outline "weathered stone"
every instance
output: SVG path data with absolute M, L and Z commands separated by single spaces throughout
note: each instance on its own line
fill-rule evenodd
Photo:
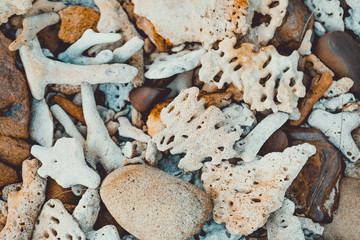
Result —
M 288 128 L 286 131 L 291 145 L 296 145 L 304 143 L 309 143 L 315 146 L 317 150 L 316 154 L 309 158 L 307 162 L 297 177 L 287 191 L 287 197 L 295 203 L 296 207 L 296 212 L 302 214 L 316 222 L 328 223 L 332 220 L 334 212 L 337 208 L 339 199 L 339 183 L 345 167 L 341 153 L 329 142 L 321 131 L 309 128 Z
M 280 47 L 290 52 L 294 51 L 292 50 L 298 49 L 301 43 L 302 37 L 306 30 L 312 28 L 313 23 L 314 19 L 311 15 L 311 13 L 305 5 L 302 0 L 289 0 L 289 2 L 286 10 L 287 12 L 285 16 L 281 25 L 277 28 L 275 32 L 274 37 L 270 42 L 276 47 L 282 46 Z
M 360 239 L 360 200 L 360 180 L 352 178 L 344 178 L 341 183 L 340 187 L 341 191 L 340 197 L 339 208 L 336 214 L 335 214 L 333 222 L 325 227 L 323 236 L 324 235 L 325 239 L 334 240 L 356 239 Z
M 289 146 L 288 141 L 288 139 L 285 132 L 283 130 L 279 129 L 280 130 L 275 131 L 271 136 L 265 143 L 261 148 L 259 152 L 259 155 L 264 156 L 269 153 L 274 152 L 282 152 Z
M 1 91 L 0 100 L 0 135 L 9 136 L 19 138 L 28 138 L 29 112 L 30 111 L 29 106 L 28 94 L 25 77 L 15 66 L 15 55 L 11 53 L 8 49 L 10 42 L 1 32 L 0 34 L 0 87 Z
M 120 168 L 109 174 L 105 179 L 100 190 L 101 198 L 111 214 L 120 225 L 129 232 L 136 237 L 143 240 L 163 239 L 182 240 L 188 239 L 199 231 L 210 215 L 212 210 L 212 204 L 210 198 L 201 190 L 193 185 L 171 175 L 156 168 L 144 165 L 129 165 Z
M 133 89 L 129 94 L 129 98 L 131 103 L 136 110 L 141 113 L 146 112 L 149 110 L 156 104 L 165 97 L 171 92 L 171 89 L 165 88 L 157 88 L 147 87 L 143 86 L 145 87 L 141 87 Z
M 59 38 L 66 43 L 73 43 L 79 39 L 87 29 L 92 29 L 96 32 L 96 26 L 100 18 L 100 14 L 96 12 L 92 9 L 85 7 L 77 6 L 73 6 L 65 9 L 59 12 L 61 20 L 60 30 L 58 34 Z
M 0 160 L 10 165 L 15 166 L 21 166 L 22 162 L 27 158 L 31 156 L 30 152 L 31 146 L 31 145 L 26 142 L 26 141 L 10 137 L 0 135 Z
M 340 31 L 333 31 L 335 32 L 330 32 L 321 37 L 318 42 L 315 49 L 316 54 L 324 64 L 332 70 L 339 78 L 343 77 L 347 77 L 351 78 L 354 82 L 354 84 L 350 91 L 354 93 L 358 99 L 360 96 L 360 47 L 354 39 L 348 34 L 344 32 Z
M 18 182 L 19 181 L 16 170 L 15 170 L 11 167 L 1 162 L 0 163 L 0 187 L 6 186 L 6 185 Z

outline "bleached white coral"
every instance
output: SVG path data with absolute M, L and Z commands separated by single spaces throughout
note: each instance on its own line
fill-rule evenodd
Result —
M 98 88 L 100 91 L 104 92 L 105 96 L 105 105 L 110 108 L 117 112 L 119 112 L 126 104 L 126 102 L 129 102 L 129 95 L 130 91 L 134 88 L 132 83 L 123 83 L 125 84 L 117 83 L 103 83 L 105 84 L 100 84 Z
M 344 77 L 336 81 L 333 81 L 332 85 L 330 87 L 323 96 L 324 97 L 333 97 L 341 95 L 348 92 L 354 84 L 354 81 L 351 79 L 347 77 Z
M 199 73 L 200 80 L 207 83 L 216 85 L 220 89 L 227 83 L 233 83 L 238 89 L 244 93 L 243 100 L 247 103 L 251 105 L 251 109 L 259 111 L 270 109 L 274 112 L 281 111 L 291 113 L 297 108 L 298 99 L 305 96 L 306 90 L 302 82 L 303 73 L 297 70 L 299 55 L 296 50 L 289 56 L 281 56 L 272 45 L 261 48 L 259 52 L 254 52 L 254 45 L 250 44 L 242 44 L 240 48 L 235 48 L 236 38 L 228 38 L 219 43 L 219 50 L 210 50 L 201 60 L 202 66 Z
M 233 234 L 243 234 L 247 235 L 253 232 L 265 224 L 269 215 L 281 207 L 284 196 L 287 189 L 303 167 L 309 157 L 316 153 L 316 148 L 307 143 L 287 148 L 282 152 L 270 153 L 266 155 L 259 160 L 255 160 L 251 162 L 242 162 L 237 165 L 233 165 L 228 162 L 223 162 L 216 166 L 210 162 L 205 164 L 201 178 L 203 182 L 205 191 L 210 195 L 214 203 L 213 218 L 218 223 L 225 222 L 228 230 Z
M 346 0 L 347 5 L 350 7 L 349 12 L 349 16 L 345 18 L 345 22 L 346 28 L 347 28 L 353 31 L 357 36 L 360 40 L 360 5 L 358 0 Z
M 133 126 L 126 117 L 120 117 L 119 116 L 118 121 L 120 125 L 118 129 L 120 137 L 121 136 L 131 138 L 135 140 L 137 140 L 141 142 L 148 142 L 151 138 L 150 136 L 146 134 L 141 130 Z
M 158 150 L 163 151 L 169 150 L 173 154 L 186 153 L 185 157 L 179 162 L 179 167 L 187 171 L 193 171 L 201 168 L 206 158 L 211 157 L 213 163 L 216 164 L 220 163 L 222 159 L 228 159 L 234 157 L 236 153 L 233 147 L 234 143 L 240 138 L 242 132 L 238 131 L 228 131 L 229 128 L 220 124 L 225 120 L 225 116 L 220 109 L 214 106 L 205 109 L 204 104 L 204 100 L 198 100 L 199 88 L 193 87 L 183 91 L 166 107 L 161 111 L 161 119 L 167 127 L 153 136 L 153 141 L 157 144 Z
M 84 233 L 86 233 L 92 230 L 95 223 L 97 219 L 100 209 L 100 196 L 98 192 L 98 190 L 87 189 L 86 191 L 81 198 L 72 215 L 79 225 L 81 229 Z
M 96 231 L 94 231 L 94 230 L 87 233 L 86 234 L 86 238 L 89 240 L 121 240 L 118 232 L 116 227 L 112 225 L 107 225 Z
M 27 10 L 29 10 L 32 6 L 32 1 L 34 0 L 4 0 L 0 1 L 0 25 L 7 22 L 9 17 L 16 14 L 16 15 L 20 15 L 25 14 Z
M 33 234 L 32 239 L 69 239 L 86 240 L 85 235 L 81 230 L 78 224 L 75 220 L 67 211 L 60 200 L 56 199 L 49 199 L 44 205 L 35 225 Z
M 339 30 L 340 31 L 344 31 L 343 10 L 340 5 L 340 0 L 304 0 L 305 5 L 306 5 L 312 13 L 313 11 L 316 21 L 315 27 L 315 31 L 318 35 L 322 35 L 328 32 Z
M 94 170 L 87 166 L 85 160 L 82 146 L 78 141 L 72 138 L 60 138 L 52 148 L 45 148 L 34 144 L 31 150 L 31 154 L 37 158 L 42 162 L 42 166 L 39 168 L 38 173 L 40 176 L 45 178 L 49 176 L 55 180 L 60 185 L 64 188 L 68 188 L 74 185 L 79 184 L 89 187 L 94 188 L 98 187 L 100 183 L 100 177 Z
M 165 78 L 170 77 L 177 74 L 192 70 L 199 65 L 201 59 L 206 52 L 203 48 L 198 50 L 194 50 L 192 51 L 186 50 L 170 55 L 164 54 L 158 54 L 153 63 L 148 67 L 148 71 L 145 73 L 145 77 L 151 79 L 161 79 Z

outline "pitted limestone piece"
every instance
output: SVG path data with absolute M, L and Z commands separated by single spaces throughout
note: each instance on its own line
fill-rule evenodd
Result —
M 53 143 L 53 135 L 54 127 L 53 118 L 48 106 L 45 100 L 39 100 L 33 99 L 31 106 L 30 121 L 29 128 L 29 132 L 31 139 L 35 141 L 44 147 L 52 147 Z
M 98 90 L 104 92 L 105 96 L 105 105 L 110 108 L 117 112 L 119 112 L 126 104 L 126 102 L 129 102 L 129 94 L 130 92 L 134 87 L 132 83 L 105 83 L 99 85 Z
M 81 230 L 78 224 L 73 217 L 69 214 L 60 200 L 54 199 L 50 199 L 45 203 L 35 226 L 33 234 L 32 239 L 36 240 L 51 239 L 67 239 L 86 240 L 85 235 Z
M 254 21 L 254 15 L 258 14 L 261 16 L 265 16 L 270 19 L 255 27 L 249 28 L 249 30 L 245 37 L 246 41 L 254 44 L 258 46 L 265 46 L 274 36 L 276 28 L 280 26 L 286 13 L 286 9 L 288 5 L 288 0 L 282 0 L 276 1 L 277 5 L 273 0 L 251 0 L 249 4 L 249 12 L 252 17 L 252 21 Z M 254 22 L 251 23 L 254 24 Z
M 254 51 L 254 45 L 250 44 L 242 44 L 240 48 L 235 48 L 236 42 L 236 38 L 228 38 L 219 43 L 219 50 L 211 50 L 201 58 L 201 62 L 202 66 L 199 73 L 200 80 L 207 83 L 216 85 L 220 89 L 226 84 L 232 83 L 244 94 L 243 98 L 245 102 L 251 105 L 251 109 L 259 111 L 270 109 L 274 112 L 281 111 L 291 113 L 296 109 L 299 97 L 305 97 L 306 90 L 302 82 L 303 74 L 297 70 L 299 55 L 296 50 L 289 56 L 281 56 L 272 45 L 261 48 L 259 52 Z
M 360 6 L 358 1 L 354 0 L 346 0 L 346 4 L 350 7 L 349 12 L 349 16 L 345 18 L 345 22 L 346 28 L 352 30 L 357 36 L 359 40 L 360 38 Z
M 151 79 L 161 79 L 165 78 L 170 77 L 177 74 L 192 70 L 200 64 L 200 59 L 207 53 L 203 48 L 198 50 L 194 50 L 192 51 L 186 50 L 170 55 L 162 53 L 157 56 L 152 64 L 148 66 L 148 70 L 145 74 L 145 77 Z
M 255 114 L 254 112 L 250 110 L 248 105 L 243 103 L 241 105 L 233 103 L 234 104 L 231 104 L 227 107 L 221 110 L 225 116 L 225 120 L 220 124 L 229 130 L 227 131 L 230 132 L 236 131 L 241 132 L 242 135 L 247 135 L 256 124 L 256 119 Z
M 66 63 L 70 63 L 84 65 L 88 65 L 92 60 L 95 64 L 110 63 L 113 59 L 113 53 L 109 50 L 105 50 L 99 53 L 95 58 L 83 56 L 83 52 L 89 48 L 97 44 L 109 43 L 117 41 L 121 39 L 121 35 L 114 33 L 99 33 L 95 32 L 91 29 L 87 29 L 84 33 L 79 40 L 78 40 L 73 44 L 64 52 L 59 54 L 58 58 L 62 61 Z
M 298 240 L 305 240 L 304 234 L 301 227 L 301 223 L 298 217 L 294 216 L 295 208 L 295 204 L 286 198 L 283 203 L 282 207 L 275 212 L 271 214 L 268 220 L 267 225 L 267 236 L 269 240 L 285 240 L 289 239 Z
M 200 169 L 203 165 L 202 161 L 211 156 L 213 164 L 218 164 L 224 159 L 228 159 L 233 157 L 237 154 L 233 148 L 234 143 L 240 138 L 242 131 L 229 132 L 227 127 L 220 125 L 225 120 L 225 116 L 218 107 L 212 106 L 206 109 L 204 107 L 204 100 L 198 100 L 199 88 L 193 87 L 183 91 L 166 107 L 161 112 L 161 119 L 167 127 L 153 136 L 153 141 L 157 144 L 158 150 L 163 151 L 170 150 L 171 154 L 186 153 L 185 157 L 180 160 L 179 167 L 187 171 L 192 171 Z
M 360 126 L 360 111 L 346 112 L 342 112 L 335 114 L 330 113 L 320 109 L 315 109 L 311 114 L 308 119 L 309 125 L 322 131 L 332 144 L 339 148 L 345 157 L 352 162 L 356 162 L 360 157 L 360 151 L 354 140 L 351 135 L 352 131 Z
M 16 14 L 17 15 L 21 15 L 26 13 L 26 11 L 30 9 L 32 5 L 32 1 L 34 0 L 5 0 L 0 2 L 0 25 L 7 22 L 9 17 Z
M 90 85 L 84 85 L 84 83 L 81 87 L 81 94 L 82 98 L 83 110 L 88 132 L 86 141 L 85 146 L 85 151 L 86 161 L 94 168 L 96 168 L 96 164 L 100 163 L 108 173 L 122 166 L 125 158 L 122 154 L 121 150 L 116 144 L 110 137 L 106 127 L 97 110 L 96 105 L 93 89 Z
M 156 1 L 148 1 L 134 0 L 134 13 L 142 17 L 147 19 L 152 27 L 143 29 L 152 40 L 153 42 L 157 43 L 156 39 L 152 38 L 154 30 L 159 35 L 167 42 L 173 45 L 178 45 L 187 42 L 202 42 L 205 47 L 210 47 L 212 43 L 221 40 L 225 37 L 232 37 L 236 35 L 242 35 L 246 33 L 251 24 L 247 18 L 250 1 L 244 0 L 239 1 L 229 0 L 203 0 L 199 1 L 187 0 L 181 2 L 164 0 Z M 196 3 L 196 8 L 193 7 Z
M 26 17 L 23 21 L 23 29 L 20 35 L 10 44 L 9 48 L 10 49 L 8 50 L 15 51 L 19 49 L 29 41 L 30 41 L 36 37 L 36 34 L 46 27 L 54 24 L 58 22 L 60 19 L 59 15 L 55 13 L 43 13 L 45 14 L 35 15 L 37 16 Z
M 9 194 L 7 202 L 8 202 L 8 213 L 6 225 L 0 233 L 0 239 L 30 239 L 36 219 L 37 218 L 45 199 L 46 180 L 40 177 L 37 173 L 39 167 L 39 163 L 37 159 L 27 160 L 23 161 L 22 171 L 23 183 L 20 191 L 14 191 Z
M 51 106 L 51 111 L 54 116 L 64 128 L 66 133 L 71 137 L 72 137 L 75 139 L 83 146 L 85 145 L 85 140 L 84 138 L 78 130 L 71 119 L 67 114 L 59 105 L 55 104 L 56 105 Z M 46 147 L 50 147 L 52 146 L 48 146 Z
M 86 238 L 89 240 L 121 240 L 119 235 L 118 231 L 114 225 L 107 225 L 96 231 L 94 231 L 94 230 L 87 233 L 86 234 Z
M 224 240 L 243 240 L 243 238 L 241 238 L 241 235 L 236 235 L 232 234 L 226 229 L 225 224 L 218 224 L 211 218 L 203 225 L 202 230 L 198 235 L 199 240 L 215 240 L 219 239 Z M 195 240 L 196 238 L 195 239 L 194 237 L 189 240 Z
M 336 81 L 333 81 L 332 85 L 330 87 L 327 91 L 323 96 L 328 98 L 331 97 L 339 96 L 343 94 L 348 92 L 354 84 L 354 81 L 351 79 L 347 77 L 344 77 Z
M 141 130 L 133 126 L 126 117 L 121 117 L 117 119 L 120 125 L 118 129 L 120 137 L 121 136 L 131 138 L 135 140 L 137 140 L 141 142 L 148 142 L 151 138 L 150 136 L 146 134 Z
M 235 144 L 235 148 L 237 152 L 237 156 L 246 162 L 250 162 L 256 159 L 257 154 L 268 138 L 277 130 L 289 119 L 289 114 L 279 112 L 269 115 L 264 119 L 243 139 L 239 141 Z
M 84 233 L 88 233 L 89 231 L 93 230 L 93 227 L 97 219 L 100 209 L 100 196 L 98 192 L 98 190 L 94 190 L 88 189 L 86 191 L 80 200 L 74 211 L 72 215 L 79 225 L 81 229 Z
M 128 65 L 122 64 L 83 66 L 76 65 L 65 63 L 63 63 L 49 59 L 44 56 L 37 38 L 36 38 L 28 42 L 28 45 L 21 47 L 20 52 L 20 56 L 24 66 L 30 88 L 32 93 L 35 98 L 41 100 L 44 96 L 45 88 L 47 84 L 67 84 L 76 85 L 84 83 L 96 84 L 98 83 L 113 82 L 124 83 L 129 82 L 137 75 L 137 69 Z
M 265 224 L 269 215 L 281 207 L 286 190 L 291 184 L 306 162 L 308 158 L 316 153 L 316 147 L 307 143 L 287 148 L 282 152 L 272 153 L 267 154 L 259 160 L 255 160 L 251 162 L 242 162 L 236 166 L 227 162 L 223 162 L 216 166 L 210 162 L 206 163 L 203 170 L 202 179 L 205 191 L 210 195 L 214 203 L 213 218 L 218 223 L 225 222 L 228 230 L 233 234 L 250 234 Z
M 322 35 L 328 32 L 339 30 L 344 32 L 343 10 L 340 5 L 340 1 L 336 0 L 305 0 L 304 2 L 311 12 L 314 12 L 315 20 L 316 18 L 316 23 L 314 24 L 317 35 Z
M 100 183 L 100 178 L 98 174 L 86 164 L 82 147 L 80 143 L 76 139 L 70 138 L 60 138 L 52 148 L 47 148 L 36 145 L 33 146 L 31 150 L 31 154 L 38 158 L 42 162 L 42 166 L 38 170 L 39 175 L 45 178 L 49 176 L 55 180 L 60 185 L 64 188 L 68 188 L 74 185 L 79 184 L 92 188 L 98 187 Z

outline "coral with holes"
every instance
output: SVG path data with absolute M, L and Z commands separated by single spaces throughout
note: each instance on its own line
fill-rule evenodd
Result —
M 204 106 L 204 99 L 198 100 L 199 88 L 193 87 L 182 91 L 167 107 L 161 111 L 161 119 L 167 127 L 153 136 L 153 141 L 157 144 L 158 150 L 163 151 L 170 150 L 171 154 L 185 153 L 178 166 L 186 171 L 192 171 L 200 169 L 203 165 L 204 161 L 210 158 L 214 164 L 220 163 L 222 159 L 228 159 L 235 156 L 236 152 L 233 148 L 234 144 L 240 137 L 243 132 L 240 128 L 231 129 L 225 124 L 228 122 L 221 110 L 213 105 L 206 109 Z
M 276 28 L 281 25 L 286 13 L 286 9 L 288 5 L 288 0 L 252 0 L 249 4 L 249 14 L 248 19 L 252 19 L 251 26 L 245 38 L 246 41 L 254 44 L 258 46 L 264 46 L 273 38 Z
M 203 170 L 202 179 L 205 191 L 210 195 L 214 203 L 213 218 L 218 223 L 225 222 L 227 229 L 233 234 L 242 234 L 247 235 L 253 232 L 265 224 L 269 215 L 281 207 L 285 193 L 287 189 L 303 167 L 309 157 L 316 153 L 316 147 L 306 143 L 299 145 L 290 147 L 281 152 L 270 153 L 258 160 L 246 163 L 242 162 L 237 165 L 233 165 L 228 162 L 223 162 L 218 165 L 210 163 L 205 163 Z
M 45 203 L 41 212 L 36 222 L 32 238 L 33 240 L 52 239 L 68 239 L 85 240 L 85 234 L 81 230 L 78 224 L 73 217 L 69 214 L 60 200 L 56 199 L 50 199 Z
M 110 108 L 117 112 L 119 112 L 126 104 L 126 102 L 129 102 L 129 94 L 130 92 L 133 88 L 133 84 L 129 82 L 130 83 L 108 83 L 100 84 L 98 88 L 98 90 L 104 92 L 105 96 L 105 105 Z
M 245 34 L 250 26 L 249 21 L 252 19 L 247 19 L 247 12 L 249 5 L 249 0 L 194 0 L 172 1 L 166 0 L 134 0 L 134 13 L 149 20 L 153 26 L 151 30 L 156 32 L 164 38 L 168 42 L 174 45 L 178 45 L 187 42 L 202 42 L 205 47 L 209 46 L 213 43 L 226 37 L 234 37 L 236 34 L 241 35 Z M 149 28 L 144 30 L 150 37 L 152 35 Z
M 346 0 L 347 5 L 352 9 L 349 9 L 349 16 L 345 18 L 345 22 L 346 28 L 352 30 L 357 36 L 359 40 L 360 38 L 360 5 L 358 0 Z
M 305 5 L 309 8 L 310 11 L 314 13 L 316 21 L 314 25 L 315 29 L 315 33 L 318 35 L 322 35 L 328 32 L 339 30 L 340 31 L 344 31 L 343 10 L 340 5 L 340 0 L 304 0 Z
M 305 96 L 306 90 L 302 82 L 303 73 L 297 70 L 299 55 L 296 50 L 289 56 L 281 56 L 272 45 L 261 48 L 259 52 L 255 52 L 253 44 L 242 44 L 240 47 L 236 46 L 236 38 L 228 38 L 219 43 L 219 50 L 210 50 L 201 60 L 202 67 L 199 73 L 200 80 L 207 83 L 216 85 L 220 89 L 226 84 L 233 83 L 238 89 L 244 93 L 243 100 L 247 103 L 251 105 L 251 109 L 259 111 L 270 109 L 274 112 L 281 111 L 291 113 L 297 109 L 297 105 L 298 99 Z

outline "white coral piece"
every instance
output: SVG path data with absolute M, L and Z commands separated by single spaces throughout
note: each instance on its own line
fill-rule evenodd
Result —
M 198 50 L 192 50 L 194 51 L 185 50 L 178 53 L 173 54 L 169 55 L 165 54 L 158 54 L 153 63 L 148 67 L 148 71 L 145 73 L 145 77 L 151 79 L 161 79 L 165 78 L 170 77 L 177 74 L 192 70 L 200 64 L 200 60 L 206 52 L 203 48 Z
M 203 170 L 202 179 L 205 191 L 210 195 L 214 203 L 213 218 L 218 223 L 225 222 L 228 230 L 233 234 L 250 234 L 265 224 L 270 213 L 274 212 L 281 207 L 284 196 L 287 189 L 303 167 L 309 157 L 316 153 L 316 147 L 307 143 L 287 148 L 282 152 L 270 153 L 259 160 L 255 160 L 251 162 L 242 162 L 237 165 L 233 165 L 227 162 L 223 162 L 219 165 L 215 165 L 211 163 L 205 163 Z
M 358 0 L 346 0 L 347 5 L 352 9 L 349 9 L 349 16 L 345 18 L 345 22 L 346 28 L 347 28 L 353 31 L 357 36 L 360 40 L 360 5 Z
M 259 46 L 264 46 L 273 38 L 276 28 L 280 26 L 286 13 L 286 9 L 288 5 L 288 0 L 280 0 L 276 1 L 270 0 L 253 0 L 249 2 L 249 10 L 251 18 L 253 18 L 255 13 L 270 17 L 270 21 L 262 23 L 258 26 L 250 28 L 245 38 L 255 45 Z
M 42 166 L 39 168 L 38 173 L 40 176 L 45 178 L 49 176 L 55 180 L 60 185 L 64 188 L 68 188 L 74 185 L 79 184 L 92 188 L 98 187 L 100 183 L 100 176 L 86 164 L 82 146 L 76 139 L 70 138 L 60 138 L 52 148 L 47 148 L 36 145 L 32 146 L 31 153 L 42 162 Z
M 53 118 L 50 111 L 48 106 L 45 100 L 39 100 L 33 99 L 31 106 L 31 112 L 30 119 L 29 132 L 31 139 L 38 143 L 42 146 L 47 147 L 51 147 L 53 144 L 53 135 L 54 127 Z
M 93 230 L 93 227 L 97 219 L 100 209 L 100 196 L 98 192 L 98 190 L 87 189 L 85 193 L 83 195 L 75 209 L 72 215 L 79 225 L 81 229 L 84 233 L 87 233 Z
M 82 101 L 84 117 L 86 122 L 88 134 L 87 135 L 85 151 L 86 155 L 86 161 L 94 168 L 96 168 L 96 164 L 100 163 L 108 173 L 122 166 L 125 159 L 120 149 L 116 144 L 110 137 L 106 127 L 97 110 L 96 105 L 93 89 L 90 85 L 81 85 L 81 91 Z
M 121 5 L 115 0 L 94 0 L 94 2 L 98 7 L 101 13 L 100 18 L 97 25 L 97 29 L 101 32 L 106 33 L 114 33 L 119 31 L 120 30 L 124 27 L 123 24 L 121 16 L 120 18 L 121 13 L 118 12 L 120 7 L 119 5 Z
M 119 116 L 118 121 L 120 125 L 118 129 L 120 137 L 121 136 L 131 138 L 135 140 L 137 140 L 141 142 L 148 142 L 151 138 L 150 136 L 146 134 L 141 130 L 133 126 L 126 117 L 120 117 Z
M 324 97 L 332 97 L 339 96 L 343 94 L 348 92 L 354 84 L 354 81 L 351 79 L 347 77 L 344 77 L 336 81 L 333 81 L 332 85 L 330 87 L 323 96 Z
M 133 85 L 130 81 L 130 83 L 123 83 L 125 84 L 117 83 L 110 83 L 100 84 L 98 88 L 100 91 L 104 92 L 105 96 L 105 105 L 110 108 L 117 112 L 119 112 L 126 104 L 126 102 L 129 102 L 129 94 L 132 89 L 133 89 Z
M 335 112 L 342 109 L 345 105 L 355 102 L 356 100 L 355 96 L 351 93 L 344 93 L 346 94 L 342 94 L 336 97 L 328 98 L 321 98 L 313 107 L 314 111 L 316 109 L 320 109 L 325 110 L 329 112 Z
M 28 44 L 20 48 L 20 56 L 25 69 L 26 74 L 32 95 L 37 99 L 41 100 L 44 96 L 46 84 L 65 84 L 78 85 L 84 83 L 95 84 L 109 82 L 126 83 L 131 81 L 137 75 L 137 69 L 131 66 L 123 64 L 99 65 L 95 65 L 83 66 L 70 64 L 52 60 L 44 56 L 41 49 L 38 39 L 34 38 L 33 40 L 28 42 Z
M 269 115 L 258 124 L 247 136 L 236 143 L 235 148 L 238 154 L 237 156 L 246 162 L 249 162 L 255 160 L 257 154 L 268 138 L 278 129 L 289 119 L 289 114 L 279 112 Z
M 268 220 L 267 225 L 267 236 L 269 240 L 286 240 L 290 239 L 297 240 L 305 240 L 305 238 L 301 226 L 301 222 L 297 217 L 293 215 L 295 211 L 295 204 L 288 199 L 285 199 L 281 208 L 275 212 L 271 214 Z
M 11 17 L 13 15 L 20 15 L 25 14 L 27 10 L 29 10 L 32 6 L 32 1 L 34 0 L 4 0 L 0 1 L 0 25 L 7 22 L 9 17 Z
M 161 119 L 167 127 L 163 130 L 153 136 L 153 141 L 157 144 L 158 150 L 163 151 L 170 150 L 171 154 L 186 153 L 185 157 L 180 160 L 179 167 L 187 171 L 193 171 L 201 168 L 206 158 L 211 157 L 213 163 L 216 164 L 220 163 L 222 159 L 228 159 L 234 157 L 236 153 L 233 147 L 234 143 L 240 138 L 242 132 L 237 131 L 229 132 L 227 128 L 220 124 L 226 119 L 224 115 L 219 108 L 212 106 L 206 109 L 204 107 L 204 100 L 198 100 L 199 89 L 195 87 L 183 91 L 166 107 L 161 111 Z
M 113 62 L 116 63 L 123 63 L 130 59 L 138 50 L 142 49 L 144 42 L 140 37 L 136 36 L 135 36 L 124 44 L 124 45 L 118 48 L 117 48 L 113 51 L 114 57 Z
M 320 109 L 315 109 L 310 115 L 308 119 L 309 125 L 313 127 L 322 131 L 332 144 L 339 148 L 345 157 L 350 161 L 355 162 L 360 159 L 360 151 L 351 134 L 352 131 L 360 126 L 360 111 L 346 112 L 342 112 L 335 114 L 330 113 Z
M 60 200 L 56 199 L 50 199 L 45 203 L 36 223 L 33 234 L 32 239 L 36 240 L 45 239 L 67 239 L 86 240 L 85 235 L 81 230 L 78 224 L 74 219 L 67 211 Z
M 59 54 L 58 58 L 62 61 L 66 63 L 70 63 L 82 65 L 92 65 L 108 63 L 113 60 L 113 53 L 109 50 L 104 50 L 99 53 L 95 58 L 91 57 L 87 57 L 83 55 L 83 52 L 93 46 L 99 44 L 109 43 L 117 41 L 121 39 L 121 35 L 114 33 L 99 33 L 95 32 L 91 29 L 87 29 L 83 34 L 80 39 L 79 39 L 73 44 L 64 52 Z
M 120 237 L 116 227 L 112 225 L 107 225 L 96 231 L 91 231 L 87 233 L 86 234 L 86 238 L 89 240 L 120 240 Z
M 306 90 L 302 82 L 303 74 L 297 70 L 299 55 L 296 50 L 289 56 L 281 56 L 272 45 L 261 48 L 259 52 L 254 52 L 254 45 L 250 44 L 242 44 L 240 48 L 235 48 L 236 38 L 228 38 L 219 43 L 219 50 L 210 50 L 201 60 L 202 66 L 199 73 L 200 80 L 207 83 L 216 85 L 220 89 L 227 83 L 233 83 L 238 89 L 244 93 L 243 100 L 247 103 L 251 105 L 251 109 L 259 111 L 270 109 L 274 112 L 281 111 L 291 113 L 297 108 L 298 99 L 305 96 Z
M 315 31 L 318 35 L 322 35 L 328 32 L 340 30 L 338 31 L 344 31 L 343 10 L 340 5 L 340 0 L 304 0 L 305 5 L 308 7 L 311 12 L 313 12 L 316 20 Z

